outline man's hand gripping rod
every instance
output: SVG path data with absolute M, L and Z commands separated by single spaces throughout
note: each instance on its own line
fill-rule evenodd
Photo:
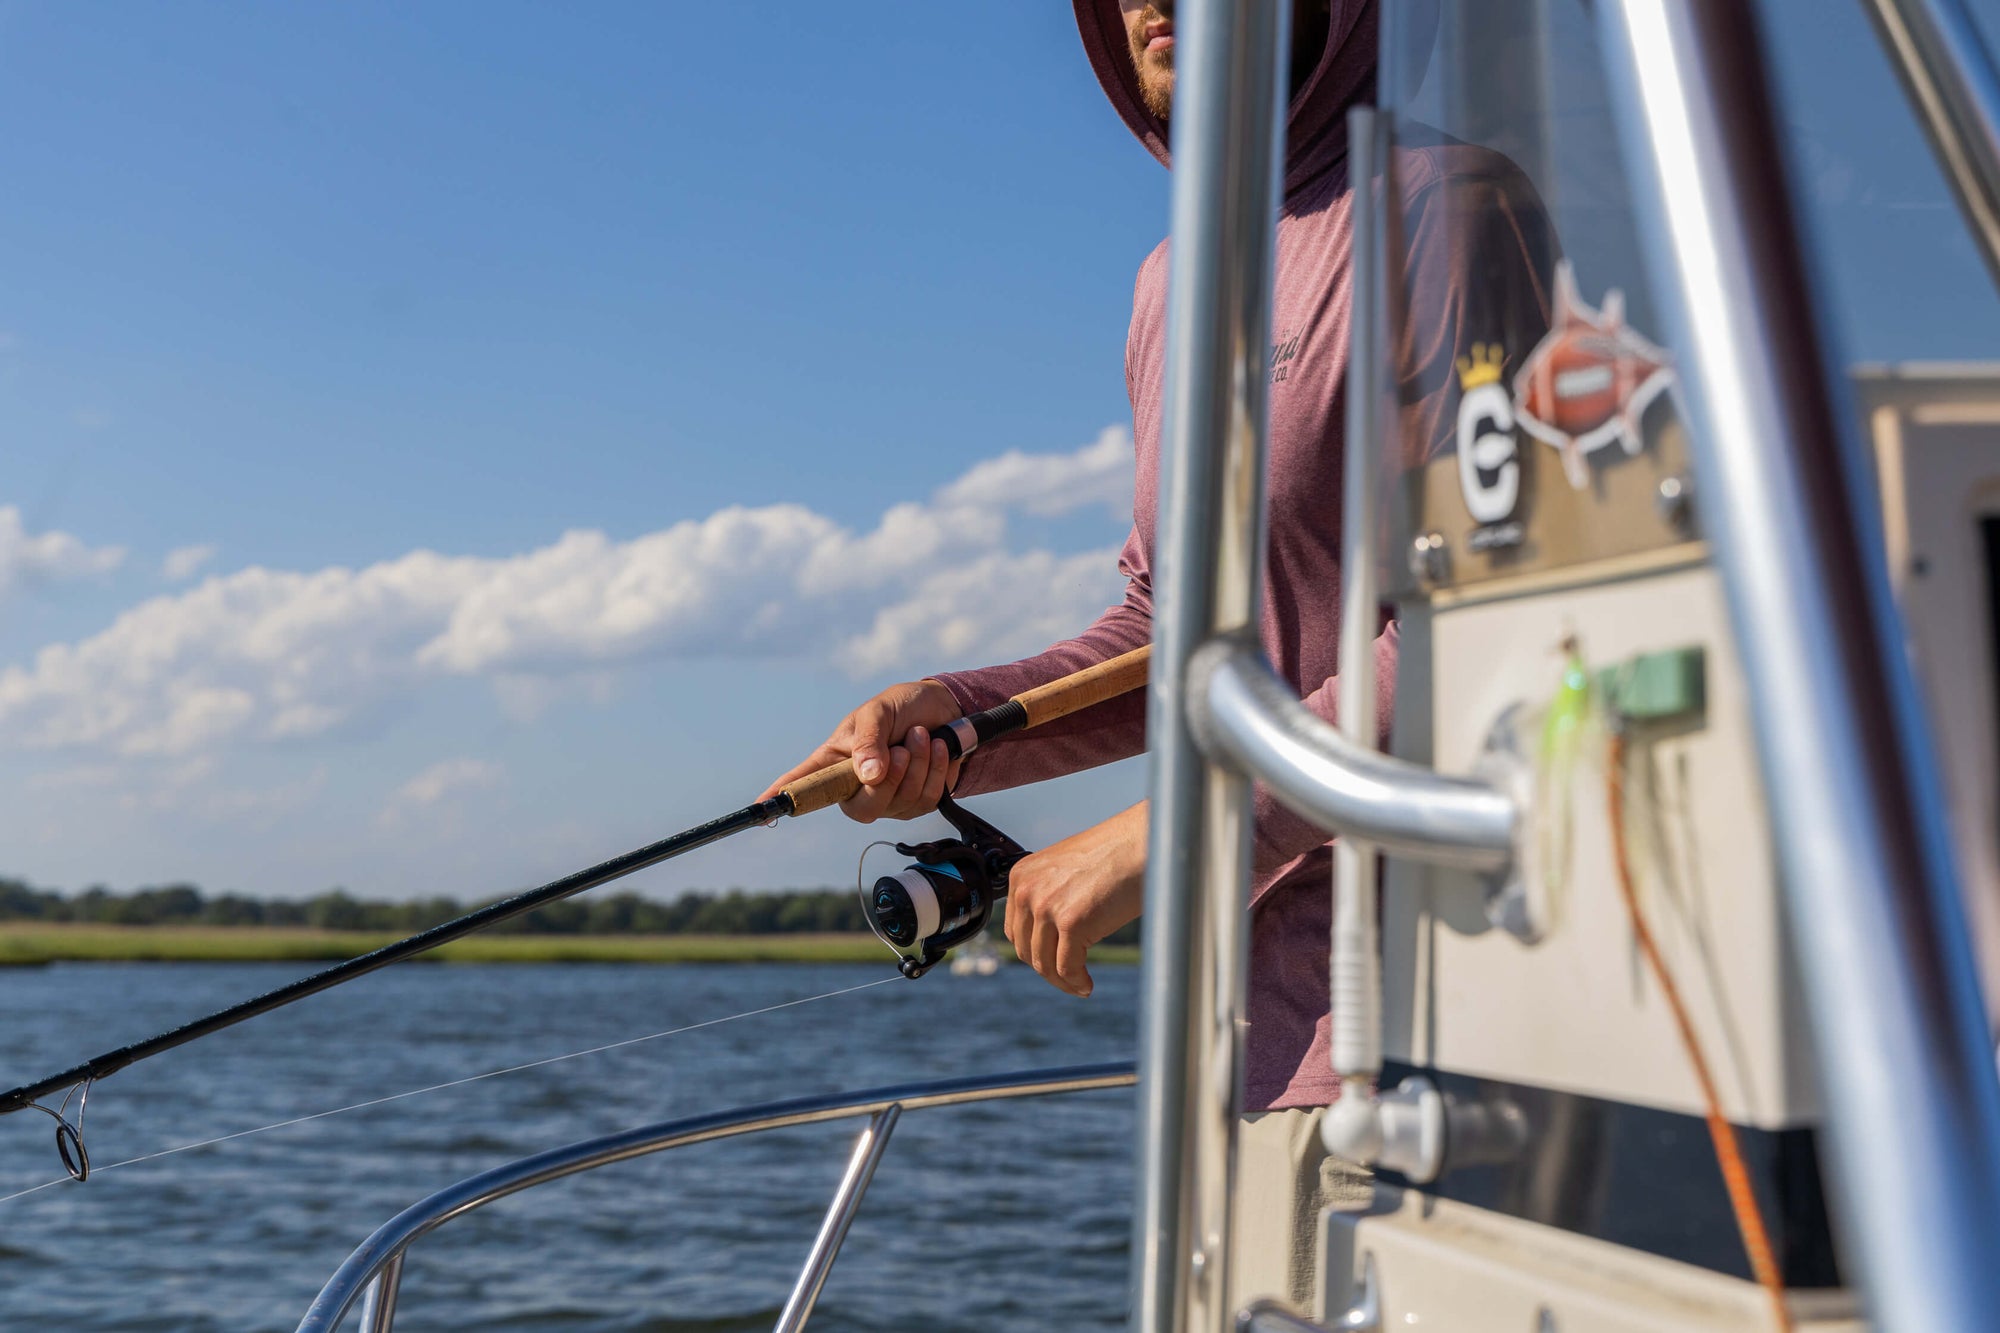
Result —
M 0 1094 L 0 1115 L 35 1106 L 41 1097 L 90 1084 L 135 1063 L 548 904 L 603 885 L 744 830 L 774 823 L 779 817 L 804 815 L 847 800 L 862 787 L 849 761 L 845 760 L 791 783 L 769 799 L 542 886 L 505 899 L 150 1038 L 104 1053 L 65 1071 Z M 1004 735 L 1032 728 L 1136 689 L 1146 683 L 1150 647 L 1143 647 L 1054 682 L 1029 690 L 991 709 L 960 719 L 939 734 L 954 759 Z M 60 1113 L 49 1111 L 58 1121 L 58 1135 L 70 1173 L 80 1180 L 89 1173 L 78 1132 Z M 74 1141 L 81 1164 L 72 1166 L 67 1144 Z
M 945 743 L 950 760 L 957 760 L 982 745 L 1014 732 L 1031 729 L 1139 688 L 1146 683 L 1151 650 L 1150 644 L 1023 693 L 989 709 L 958 719 L 934 734 Z M 774 799 L 791 802 L 783 814 L 802 815 L 848 800 L 862 788 L 850 761 L 842 761 L 786 785 Z

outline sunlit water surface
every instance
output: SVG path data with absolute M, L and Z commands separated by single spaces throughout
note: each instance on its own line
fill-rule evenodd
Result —
M 942 1077 L 1129 1058 L 1133 1051 L 1137 969 L 1102 967 L 1093 998 L 1075 1002 L 1016 966 L 989 980 L 932 975 L 149 1161 L 0 1204 L 0 1328 L 83 1330 L 290 1330 L 343 1257 L 383 1220 L 432 1190 L 524 1155 L 615 1130 L 748 1103 Z M 848 966 L 403 965 L 117 1074 L 96 1088 L 85 1125 L 98 1164 L 504 1066 L 839 989 L 881 977 L 883 969 Z M 783 1302 L 845 1163 L 859 1121 L 691 1147 L 594 1172 L 500 1201 L 420 1241 L 411 1253 L 397 1329 L 767 1330 Z M 921 1112 L 904 1117 L 812 1323 L 822 1331 L 1111 1328 L 1123 1320 L 1133 1094 L 1121 1091 Z M 288 965 L 126 965 L 0 969 L 0 1086 L 10 1086 L 298 976 Z M 0 1195 L 59 1175 L 48 1119 L 27 1112 L 0 1119 Z

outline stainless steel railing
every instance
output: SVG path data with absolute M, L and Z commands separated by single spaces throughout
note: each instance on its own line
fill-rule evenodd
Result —
M 378 1228 L 335 1270 L 298 1325 L 298 1333 L 333 1333 L 359 1300 L 366 1333 L 390 1333 L 406 1253 L 418 1238 L 495 1200 L 598 1167 L 701 1142 L 864 1115 L 874 1117 L 858 1144 L 777 1328 L 787 1333 L 803 1328 L 900 1115 L 906 1111 L 990 1101 L 1055 1095 L 1132 1086 L 1137 1079 L 1133 1064 L 1118 1062 L 921 1083 L 858 1092 L 801 1098 L 658 1123 L 554 1149 L 478 1174 L 418 1201 Z
M 1225 1262 L 1241 1081 L 1251 777 L 1266 779 L 1287 803 L 1329 827 L 1453 863 L 1499 870 L 1511 859 L 1514 803 L 1483 783 L 1438 776 L 1344 743 L 1274 682 L 1253 641 L 1262 575 L 1270 306 L 1286 104 L 1284 80 L 1291 0 L 1189 0 L 1181 17 L 1173 139 L 1174 175 L 1154 643 L 1148 719 L 1152 758 L 1144 949 L 1138 1208 L 1134 1220 L 1134 1333 L 1223 1332 L 1234 1325 Z M 1344 676 L 1350 654 L 1373 651 L 1366 638 L 1342 645 Z
M 1797 213 L 1757 16 L 1747 0 L 1627 0 L 1601 9 L 1603 50 L 1656 298 L 1680 367 L 1696 474 L 1746 676 L 1792 940 L 1825 1104 L 1832 1205 L 1845 1251 L 1877 1327 L 1934 1331 L 1990 1328 L 2000 1295 L 2000 1091 L 1944 822 L 1945 804 L 1883 555 L 1878 502 Z
M 774 1333 L 797 1333 L 805 1327 L 888 1143 L 889 1137 L 904 1107 L 898 1102 L 877 1111 L 860 1136 L 806 1262 L 776 1324 Z
M 1866 0 L 1907 92 L 1925 128 L 1994 280 L 2000 284 L 2000 74 L 1973 13 L 1963 0 Z
M 1205 646 L 1193 660 L 1191 693 L 1198 733 L 1208 754 L 1262 780 L 1285 805 L 1319 825 L 1367 843 L 1385 853 L 1490 873 L 1505 871 L 1512 863 L 1520 812 L 1515 798 L 1486 780 L 1442 774 L 1386 754 L 1328 724 L 1302 705 L 1291 685 L 1273 670 L 1258 649 L 1240 642 L 1220 641 Z M 1361 730 L 1372 730 L 1376 713 L 1371 699 L 1368 708 L 1342 712 Z M 1373 642 L 1362 636 L 1359 653 L 1372 656 Z
M 1263 545 L 1263 467 L 1276 215 L 1282 171 L 1285 59 L 1293 0 L 1192 0 L 1178 12 L 1172 196 L 1154 638 L 1149 689 L 1149 838 L 1143 925 L 1138 1191 L 1134 1222 L 1134 1333 L 1173 1333 L 1193 1327 L 1223 1333 L 1229 1318 L 1226 1263 L 1235 1130 L 1240 1099 L 1250 820 L 1249 780 L 1206 764 L 1193 739 L 1188 712 L 1191 658 L 1211 637 L 1255 635 Z

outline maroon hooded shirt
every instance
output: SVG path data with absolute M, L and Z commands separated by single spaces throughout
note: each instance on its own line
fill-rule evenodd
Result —
M 1267 492 L 1269 530 L 1261 639 L 1271 662 L 1321 718 L 1336 719 L 1345 373 L 1347 359 L 1351 229 L 1345 126 L 1347 109 L 1373 97 L 1378 39 L 1376 0 L 1332 0 L 1328 43 L 1316 70 L 1289 107 L 1283 207 L 1278 225 Z M 1554 246 L 1533 189 L 1510 162 L 1488 150 L 1440 141 L 1436 146 L 1398 150 L 1396 166 L 1406 255 L 1405 322 L 1398 340 L 1405 448 L 1413 461 L 1443 449 L 1456 411 L 1454 364 L 1476 341 L 1531 347 L 1548 318 L 1544 278 L 1553 270 Z M 1338 1091 L 1330 1066 L 1328 964 L 1332 901 L 1330 844 L 1324 834 L 1259 789 L 1255 801 L 1245 1106 L 1248 1111 L 1326 1104 Z M 938 676 L 968 713 L 1150 642 L 1165 337 L 1167 246 L 1164 241 L 1140 266 L 1125 359 L 1137 457 L 1133 528 L 1120 557 L 1126 596 L 1082 633 L 1022 662 Z M 1047 779 L 1135 755 L 1144 749 L 1144 697 L 1137 693 L 981 749 L 968 758 L 955 791 L 965 796 Z M 1170 165 L 1166 127 L 1144 108 L 1116 0 L 1074 0 L 1078 24 L 1094 70 L 1120 116 L 1156 158 Z M 1386 735 L 1395 673 L 1396 631 L 1391 623 L 1376 642 L 1379 723 Z

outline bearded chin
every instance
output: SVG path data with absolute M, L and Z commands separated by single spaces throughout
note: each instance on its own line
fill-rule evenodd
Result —
M 1169 121 L 1173 94 L 1174 68 L 1171 53 L 1155 57 L 1147 49 L 1146 26 L 1162 17 L 1157 9 L 1149 7 L 1128 26 L 1130 56 L 1141 99 L 1148 111 L 1162 122 Z

